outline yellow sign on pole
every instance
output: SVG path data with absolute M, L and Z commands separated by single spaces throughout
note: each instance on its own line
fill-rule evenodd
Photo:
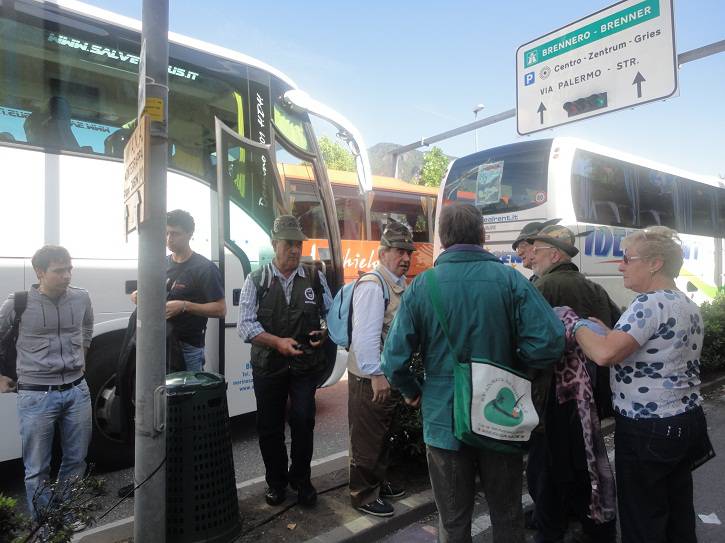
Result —
M 164 122 L 164 101 L 162 98 L 152 97 L 146 97 L 143 112 L 144 115 L 148 115 L 152 121 L 160 122 Z
M 150 123 L 148 115 L 144 115 L 140 118 L 140 122 L 128 141 L 124 150 L 124 211 L 126 235 L 134 231 L 145 219 L 145 214 L 146 197 L 145 193 L 146 183 L 146 175 L 148 171 L 148 166 L 150 135 L 149 130 Z

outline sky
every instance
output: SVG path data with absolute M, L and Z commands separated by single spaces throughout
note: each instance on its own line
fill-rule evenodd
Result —
M 477 104 L 485 106 L 478 119 L 516 107 L 515 50 L 521 45 L 614 3 L 594 0 L 554 0 L 546 3 L 534 0 L 450 0 L 446 2 L 371 0 L 359 2 L 281 0 L 256 2 L 234 0 L 170 1 L 170 30 L 248 54 L 281 70 L 314 98 L 337 110 L 356 125 L 369 147 L 380 142 L 408 144 L 473 121 Z M 669 99 L 584 120 L 527 136 L 518 136 L 514 118 L 478 130 L 479 150 L 531 138 L 574 136 L 701 174 L 725 176 L 725 52 L 683 65 L 679 71 L 679 94 Z M 680 53 L 725 39 L 725 3 L 721 0 L 674 0 L 676 51 Z M 90 4 L 140 20 L 141 0 L 85 0 Z M 475 137 L 472 132 L 436 144 L 449 155 L 462 156 L 474 152 Z

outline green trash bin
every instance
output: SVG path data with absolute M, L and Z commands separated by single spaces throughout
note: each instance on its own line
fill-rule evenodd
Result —
M 229 426 L 229 418 L 226 394 L 226 383 L 223 376 L 208 372 L 185 372 L 172 373 L 166 377 L 167 398 L 166 437 L 167 460 L 166 464 L 167 540 L 179 543 L 206 541 L 220 543 L 234 540 L 241 530 L 241 526 Z

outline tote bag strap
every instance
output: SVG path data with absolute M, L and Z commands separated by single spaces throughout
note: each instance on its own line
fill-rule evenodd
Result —
M 425 284 L 434 313 L 446 339 L 449 349 L 455 360 L 458 361 L 458 356 L 453 346 L 443 312 L 441 300 L 441 295 L 435 268 L 431 268 L 424 274 L 426 279 Z

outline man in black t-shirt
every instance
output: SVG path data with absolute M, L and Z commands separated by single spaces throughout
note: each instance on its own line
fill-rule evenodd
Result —
M 180 344 L 187 371 L 201 371 L 204 364 L 204 338 L 208 318 L 221 318 L 225 316 L 226 310 L 222 278 L 219 270 L 211 261 L 190 249 L 190 240 L 194 232 L 195 226 L 193 217 L 184 210 L 177 209 L 167 213 L 166 244 L 172 254 L 167 257 L 167 287 L 166 318 L 173 327 L 173 333 Z M 132 301 L 136 302 L 136 291 L 132 295 Z

